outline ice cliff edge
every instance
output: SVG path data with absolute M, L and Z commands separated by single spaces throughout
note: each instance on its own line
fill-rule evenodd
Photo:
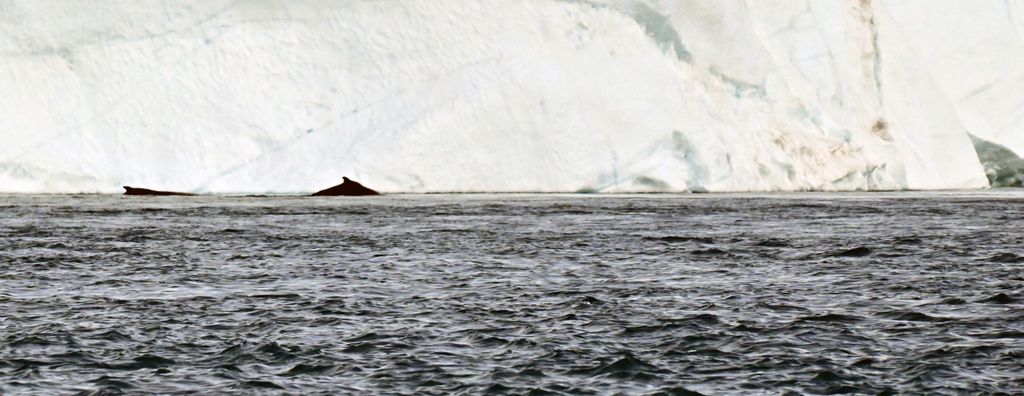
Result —
M 993 0 L 660 1 L 656 0 L 392 1 L 265 0 L 261 1 L 195 0 L 156 1 L 0 0 L 0 183 L 0 192 L 117 192 L 121 185 L 158 185 L 182 192 L 291 192 L 316 190 L 341 173 L 372 182 L 384 192 L 493 191 L 567 192 L 936 189 L 982 188 L 989 184 L 969 133 L 1017 154 L 1024 153 L 1024 39 L 1024 3 Z

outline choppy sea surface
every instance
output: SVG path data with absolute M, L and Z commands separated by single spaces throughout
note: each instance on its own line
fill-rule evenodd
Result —
M 370 198 L 236 197 L 0 196 L 0 394 L 180 394 L 184 393 L 285 394 L 844 394 L 1024 394 L 1024 192 L 1002 191 L 955 193 L 601 196 L 597 195 L 401 195 Z

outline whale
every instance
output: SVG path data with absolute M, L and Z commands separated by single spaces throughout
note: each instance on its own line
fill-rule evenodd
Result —
M 380 193 L 346 177 L 343 177 L 343 181 L 341 184 L 313 193 L 311 196 L 317 197 L 322 196 L 370 196 L 381 195 Z
M 164 191 L 155 190 L 144 188 L 138 188 L 127 186 L 122 186 L 125 190 L 124 195 L 141 196 L 195 196 L 196 194 L 180 192 Z

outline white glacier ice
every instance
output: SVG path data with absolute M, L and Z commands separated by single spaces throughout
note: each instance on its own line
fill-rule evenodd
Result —
M 1024 145 L 1024 3 L 1019 0 L 493 0 L 348 0 L 0 0 L 0 192 L 117 192 L 124 184 L 193 192 L 306 192 L 337 184 L 344 174 L 384 192 L 559 192 L 845 190 L 982 188 L 990 185 L 970 135 L 1022 154 Z

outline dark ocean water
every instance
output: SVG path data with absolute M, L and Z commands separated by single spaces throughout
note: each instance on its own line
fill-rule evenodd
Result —
M 286 393 L 486 394 L 893 394 L 1024 393 L 1024 192 L 997 191 L 974 193 L 634 196 L 391 196 L 376 198 L 288 198 L 64 196 L 0 196 L 0 394 Z

